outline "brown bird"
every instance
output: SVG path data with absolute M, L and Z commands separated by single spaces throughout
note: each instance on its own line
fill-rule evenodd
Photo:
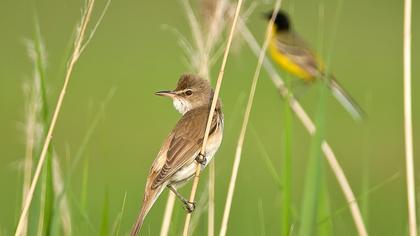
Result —
M 195 208 L 195 203 L 188 201 L 177 192 L 176 188 L 184 183 L 194 175 L 197 162 L 201 164 L 202 170 L 210 162 L 220 145 L 222 140 L 223 130 L 223 115 L 220 102 L 218 99 L 212 122 L 207 145 L 204 154 L 199 153 L 201 149 L 211 104 L 214 92 L 211 87 L 209 81 L 193 75 L 181 75 L 175 90 L 157 92 L 156 95 L 169 97 L 172 98 L 175 108 L 183 115 L 174 128 L 165 140 L 157 156 L 152 165 L 148 176 L 143 200 L 143 204 L 135 224 L 132 229 L 131 236 L 137 235 L 141 228 L 145 217 L 162 191 L 167 187 L 184 203 L 187 211 L 192 212 Z

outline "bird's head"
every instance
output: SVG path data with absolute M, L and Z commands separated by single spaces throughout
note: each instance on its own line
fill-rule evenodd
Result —
M 290 23 L 288 15 L 283 11 L 280 10 L 276 16 L 274 20 L 274 23 L 278 31 L 289 31 L 291 28 L 291 23 Z M 267 20 L 270 21 L 273 16 L 273 15 L 276 12 L 272 11 L 271 11 L 264 14 L 264 15 Z
M 155 94 L 160 96 L 164 96 L 172 98 L 174 106 L 180 113 L 184 114 L 190 110 L 201 106 L 210 105 L 213 91 L 208 80 L 203 79 L 198 76 L 189 74 L 185 74 L 180 77 L 177 86 L 174 90 L 156 92 Z

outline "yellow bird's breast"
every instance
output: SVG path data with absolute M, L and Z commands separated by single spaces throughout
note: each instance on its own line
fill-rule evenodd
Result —
M 314 79 L 311 75 L 297 64 L 295 63 L 291 60 L 278 49 L 276 43 L 276 38 L 277 37 L 273 36 L 270 41 L 269 46 L 269 51 L 271 55 L 271 56 L 276 63 L 289 73 L 301 79 L 305 80 L 310 81 Z

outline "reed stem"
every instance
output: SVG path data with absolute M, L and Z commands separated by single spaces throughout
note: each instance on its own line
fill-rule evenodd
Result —
M 404 11 L 404 43 L 403 47 L 404 53 L 404 92 L 404 119 L 405 141 L 406 176 L 407 187 L 409 231 L 410 236 L 417 236 L 416 210 L 414 166 L 413 147 L 412 115 L 411 72 L 411 7 L 412 5 L 411 0 L 405 0 Z

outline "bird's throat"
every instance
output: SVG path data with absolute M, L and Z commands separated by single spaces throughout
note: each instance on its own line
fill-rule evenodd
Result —
M 178 98 L 174 98 L 176 99 L 173 99 L 173 104 L 176 110 L 177 110 L 182 114 L 184 114 L 190 110 L 191 110 L 191 108 L 190 104 L 186 101 L 182 99 Z

